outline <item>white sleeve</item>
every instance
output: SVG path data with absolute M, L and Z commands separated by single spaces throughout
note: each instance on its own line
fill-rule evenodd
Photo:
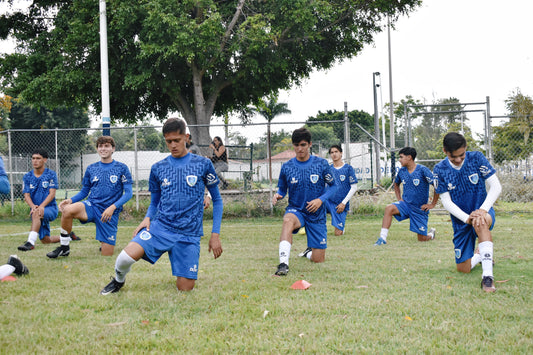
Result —
M 480 208 L 488 212 L 495 202 L 499 196 L 502 190 L 502 187 L 498 178 L 495 173 L 494 174 L 486 180 L 489 190 L 487 194 L 487 196 Z
M 348 203 L 353 196 L 354 194 L 357 190 L 357 183 L 353 184 L 352 184 L 350 189 L 348 193 L 342 202 L 345 206 Z
M 451 214 L 457 218 L 465 223 L 468 219 L 470 215 L 466 213 L 459 208 L 451 199 L 449 192 L 445 192 L 441 194 L 440 195 L 441 201 L 445 209 Z

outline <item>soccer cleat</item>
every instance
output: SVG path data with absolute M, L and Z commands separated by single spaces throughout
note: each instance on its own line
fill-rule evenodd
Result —
M 75 231 L 71 231 L 69 235 L 72 241 L 80 241 L 81 239 L 81 238 L 77 236 L 74 232 Z
M 8 259 L 7 265 L 8 264 L 12 266 L 16 268 L 15 269 L 14 273 L 18 275 L 25 275 L 29 273 L 29 269 L 24 265 L 18 257 L 17 255 L 11 255 Z
M 311 251 L 312 253 L 312 248 L 308 247 L 307 247 L 304 251 L 298 254 L 299 257 L 307 257 L 307 256 Z
M 107 295 L 111 293 L 115 293 L 119 291 L 123 286 L 125 282 L 119 282 L 113 277 L 111 277 L 111 282 L 104 287 L 100 292 L 101 295 Z
M 277 268 L 277 270 L 275 273 L 275 275 L 280 276 L 286 276 L 289 270 L 289 266 L 285 263 L 280 263 Z
M 431 240 L 435 239 L 436 235 L 436 230 L 435 228 L 431 228 L 428 234 L 429 237 L 430 235 L 431 239 Z
M 381 237 L 379 237 L 377 241 L 373 244 L 376 246 L 387 244 L 386 240 Z
M 496 291 L 496 289 L 494 285 L 494 278 L 490 276 L 485 276 L 482 278 L 481 287 L 483 290 L 483 291 L 491 293 Z
M 35 246 L 28 241 L 23 244 L 24 245 L 18 246 L 18 250 L 22 251 L 26 251 L 33 250 Z
M 47 257 L 52 258 L 56 258 L 60 256 L 68 256 L 70 252 L 70 250 L 69 246 L 65 246 L 61 245 L 51 252 L 47 253 Z

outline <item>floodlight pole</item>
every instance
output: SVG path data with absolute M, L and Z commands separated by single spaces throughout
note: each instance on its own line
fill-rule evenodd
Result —
M 375 163 L 375 170 L 376 182 L 379 183 L 381 179 L 380 168 L 381 167 L 380 160 L 380 148 L 378 144 L 380 140 L 379 121 L 379 117 L 377 105 L 377 99 L 376 80 L 376 76 L 378 76 L 381 74 L 378 72 L 373 72 L 373 84 L 374 106 L 374 118 L 375 138 L 376 142 L 374 143 Z
M 100 47 L 101 69 L 101 90 L 102 110 L 101 115 L 103 126 L 103 135 L 110 136 L 110 109 L 109 86 L 108 57 L 107 34 L 106 2 L 106 0 L 99 0 L 100 24 Z

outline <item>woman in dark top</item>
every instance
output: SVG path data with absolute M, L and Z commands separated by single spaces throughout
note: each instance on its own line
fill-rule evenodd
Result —
M 211 160 L 213 163 L 216 172 L 219 179 L 222 183 L 222 189 L 226 189 L 228 185 L 227 181 L 223 177 L 221 173 L 227 171 L 228 171 L 227 152 L 225 147 L 220 137 L 216 136 L 213 140 L 209 147 L 209 148 L 213 150 Z

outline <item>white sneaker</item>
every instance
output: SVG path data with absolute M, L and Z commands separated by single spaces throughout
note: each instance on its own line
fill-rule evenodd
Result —
M 431 238 L 431 240 L 435 239 L 436 235 L 436 230 L 435 228 L 431 228 L 428 234 Z
M 312 248 L 309 247 L 307 248 L 302 252 L 297 255 L 300 257 L 307 257 L 307 256 L 311 251 L 312 253 Z

